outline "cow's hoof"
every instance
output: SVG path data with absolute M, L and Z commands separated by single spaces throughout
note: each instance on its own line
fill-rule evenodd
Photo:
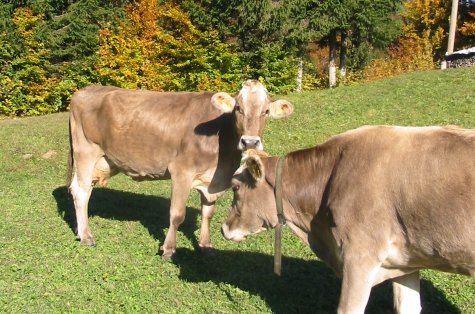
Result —
M 200 250 L 201 254 L 207 257 L 212 257 L 216 256 L 216 251 L 212 246 L 208 246 L 204 247 L 200 246 Z
M 174 262 L 176 259 L 176 254 L 165 254 L 167 255 L 162 254 L 161 256 L 162 260 L 169 262 Z
M 92 237 L 88 237 L 86 238 L 82 239 L 81 238 L 80 243 L 88 246 L 96 246 L 96 243 Z
M 163 260 L 172 262 L 173 261 L 175 260 L 176 254 L 175 250 L 171 250 L 169 249 L 167 250 L 162 247 L 164 246 L 161 246 L 160 249 L 160 254 Z

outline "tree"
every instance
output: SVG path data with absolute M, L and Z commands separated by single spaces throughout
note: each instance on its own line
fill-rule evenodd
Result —
M 43 26 L 39 33 L 40 38 L 51 51 L 51 63 L 58 64 L 67 63 L 84 59 L 94 55 L 99 46 L 99 38 L 98 33 L 101 28 L 106 25 L 113 28 L 118 16 L 121 17 L 123 13 L 121 8 L 102 4 L 100 0 L 81 0 L 69 5 L 65 11 L 55 15 L 51 13 L 51 18 Z
M 472 21 L 465 21 L 459 30 L 461 34 L 467 37 L 471 36 L 474 37 L 475 37 L 475 13 L 469 12 L 468 14 L 472 19 Z
M 299 91 L 311 81 L 315 82 L 316 71 L 314 66 L 310 61 L 308 53 L 309 44 L 314 41 L 323 37 L 326 33 L 325 24 L 320 22 L 321 2 L 312 0 L 288 0 L 286 1 L 274 1 L 273 17 L 272 22 L 269 26 L 275 33 L 272 40 L 282 45 L 289 55 L 289 59 L 296 59 L 297 71 L 294 71 L 297 77 L 297 86 L 296 90 Z
M 445 51 L 449 25 L 450 9 L 451 2 L 442 0 L 415 0 L 405 2 L 405 9 L 403 15 L 405 23 L 403 30 L 403 33 L 406 38 L 412 38 L 417 41 L 426 41 L 429 45 L 435 59 L 440 59 L 445 55 Z
M 449 25 L 449 18 L 451 10 L 451 2 L 436 0 L 413 0 L 404 2 L 404 10 L 401 14 L 403 18 L 404 23 L 402 27 L 402 33 L 388 51 L 389 57 L 374 60 L 365 71 L 365 76 L 370 79 L 376 79 L 411 71 L 431 69 L 435 68 L 437 63 L 444 58 L 446 50 Z M 470 30 L 471 14 L 475 7 L 475 3 L 471 0 L 458 1 L 459 7 L 458 21 L 459 31 L 455 37 L 455 41 L 456 47 L 471 47 L 475 42 L 475 36 L 471 35 Z
M 232 50 L 231 46 L 220 42 L 217 33 L 212 31 L 199 31 L 191 22 L 187 14 L 175 5 L 169 4 L 158 5 L 155 0 L 142 0 L 125 7 L 126 19 L 120 22 L 116 32 L 105 27 L 100 33 L 101 45 L 99 51 L 100 62 L 96 65 L 100 81 L 105 84 L 109 84 L 131 88 L 142 88 L 158 90 L 234 89 L 241 80 L 239 58 Z
M 45 48 L 50 49 L 50 53 L 49 57 L 52 64 L 62 64 L 80 60 L 94 55 L 99 45 L 98 36 L 98 32 L 102 25 L 108 25 L 113 24 L 117 16 L 122 16 L 122 4 L 129 1 L 123 0 L 110 1 L 102 0 L 9 0 L 11 9 L 20 8 L 29 8 L 34 14 L 42 17 L 43 22 L 40 27 L 36 30 L 35 35 L 39 41 L 44 42 Z
M 318 1 L 312 4 L 308 0 L 280 1 L 273 1 L 269 0 L 259 1 L 248 0 L 242 1 L 205 0 L 201 1 L 182 0 L 178 2 L 190 13 L 193 23 L 203 30 L 211 28 L 218 30 L 223 41 L 237 44 L 239 55 L 245 65 L 244 72 L 245 77 L 264 80 L 268 89 L 272 91 L 282 93 L 296 89 L 296 77 L 299 69 L 308 68 L 308 62 L 305 58 L 308 44 L 313 36 L 309 35 L 314 30 L 308 25 L 314 23 L 305 13 L 306 7 L 316 5 Z
M 404 21 L 402 28 L 402 33 L 388 51 L 388 56 L 374 60 L 365 70 L 365 76 L 369 79 L 377 79 L 417 70 L 425 70 L 435 68 L 435 60 L 437 56 L 443 54 L 444 43 L 447 32 L 443 28 L 448 26 L 448 18 L 450 2 L 438 0 L 416 0 L 404 2 L 404 10 L 401 14 Z
M 320 10 L 327 33 L 319 42 L 329 44 L 329 86 L 336 84 L 336 61 L 337 55 L 336 50 L 340 47 L 340 75 L 346 75 L 347 65 L 354 70 L 362 69 L 371 58 L 372 53 L 386 47 L 398 34 L 399 23 L 395 17 L 399 9 L 399 0 L 388 1 L 377 0 L 373 1 L 367 0 L 362 1 L 352 0 L 338 0 L 340 1 L 325 2 Z
M 35 33 L 44 22 L 40 16 L 34 14 L 30 9 L 19 8 L 14 11 L 12 21 L 15 27 L 15 31 L 19 34 L 24 50 L 20 53 L 15 53 L 13 47 L 8 44 L 2 42 L 2 56 L 8 58 L 6 63 L 2 65 L 2 71 L 0 75 L 0 113 L 8 115 L 35 115 L 56 112 L 64 108 L 64 101 L 71 92 L 71 85 L 52 76 L 49 69 L 50 65 L 48 58 L 50 51 L 44 47 L 43 43 L 36 40 Z
M 456 42 L 459 49 L 467 48 L 475 46 L 475 1 L 471 0 L 464 0 L 460 1 L 459 10 L 459 32 L 458 37 Z
M 4 80 L 3 95 L 10 100 L 7 106 L 4 101 L 4 112 L 10 114 L 38 114 L 66 109 L 72 92 L 81 87 L 97 82 L 95 70 L 93 65 L 96 61 L 96 51 L 98 47 L 98 31 L 103 24 L 112 25 L 116 18 L 121 15 L 121 4 L 127 0 L 7 0 L 0 4 L 0 51 L 2 62 L 2 78 Z M 19 12 L 29 12 L 29 19 L 37 18 L 37 22 L 31 24 L 31 32 L 25 33 L 17 23 Z M 32 93 L 34 84 L 45 87 L 43 92 L 37 90 L 36 97 Z M 34 54 L 41 56 L 38 63 Z M 33 71 L 29 77 L 27 71 Z

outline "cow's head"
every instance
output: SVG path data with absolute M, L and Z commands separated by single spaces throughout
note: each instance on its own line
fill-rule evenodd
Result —
M 277 211 L 274 196 L 274 189 L 266 177 L 265 168 L 266 163 L 275 165 L 275 160 L 266 157 L 267 153 L 254 150 L 250 150 L 244 155 L 245 164 L 237 170 L 232 180 L 232 187 L 234 195 L 232 205 L 226 221 L 222 226 L 222 231 L 223 235 L 226 239 L 238 242 L 244 240 L 248 235 L 258 233 L 264 230 L 275 227 L 278 222 Z
M 225 112 L 232 112 L 234 119 L 236 132 L 239 138 L 238 149 L 244 151 L 251 148 L 262 150 L 263 146 L 261 139 L 265 125 L 267 116 L 277 119 L 289 116 L 293 111 L 293 107 L 291 103 L 285 100 L 279 100 L 272 102 L 263 84 L 255 80 L 248 80 L 242 84 L 242 88 L 234 98 L 225 92 L 221 92 L 214 94 L 211 100 L 214 106 Z

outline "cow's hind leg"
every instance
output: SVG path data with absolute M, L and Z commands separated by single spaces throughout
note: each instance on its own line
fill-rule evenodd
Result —
M 77 235 L 81 243 L 92 246 L 96 245 L 94 240 L 88 224 L 88 203 L 92 190 L 92 168 L 91 166 L 90 176 L 78 172 L 74 173 L 69 189 L 71 194 L 73 198 L 75 210 L 76 218 L 76 229 Z
M 186 203 L 190 192 L 192 180 L 191 176 L 183 173 L 176 173 L 170 168 L 172 187 L 170 213 L 170 225 L 164 242 L 160 249 L 163 259 L 172 259 L 174 254 L 176 251 L 176 239 L 178 227 L 183 223 L 186 213 Z
M 72 180 L 69 189 L 73 198 L 76 216 L 76 227 L 77 235 L 81 243 L 91 246 L 95 246 L 95 242 L 89 227 L 88 220 L 88 204 L 93 186 L 93 178 L 95 166 L 98 159 L 98 152 L 81 153 L 75 152 L 74 157 L 74 171 Z
M 420 291 L 420 285 L 419 272 L 415 272 L 409 274 L 392 279 L 393 285 L 394 302 L 395 312 L 399 314 L 404 313 L 404 314 L 409 313 L 413 314 L 421 312 Z

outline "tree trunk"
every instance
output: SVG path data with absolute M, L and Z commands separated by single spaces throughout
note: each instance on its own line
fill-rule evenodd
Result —
M 342 78 L 346 77 L 347 65 L 347 33 L 346 31 L 342 31 L 341 34 L 341 40 L 340 59 L 340 74 Z
M 336 84 L 336 63 L 335 59 L 336 51 L 336 31 L 332 31 L 330 34 L 329 43 L 330 47 L 329 48 L 329 87 L 331 88 L 335 86 Z
M 299 57 L 298 62 L 297 83 L 297 88 L 296 90 L 299 94 L 302 90 L 303 70 L 303 58 L 301 57 Z

